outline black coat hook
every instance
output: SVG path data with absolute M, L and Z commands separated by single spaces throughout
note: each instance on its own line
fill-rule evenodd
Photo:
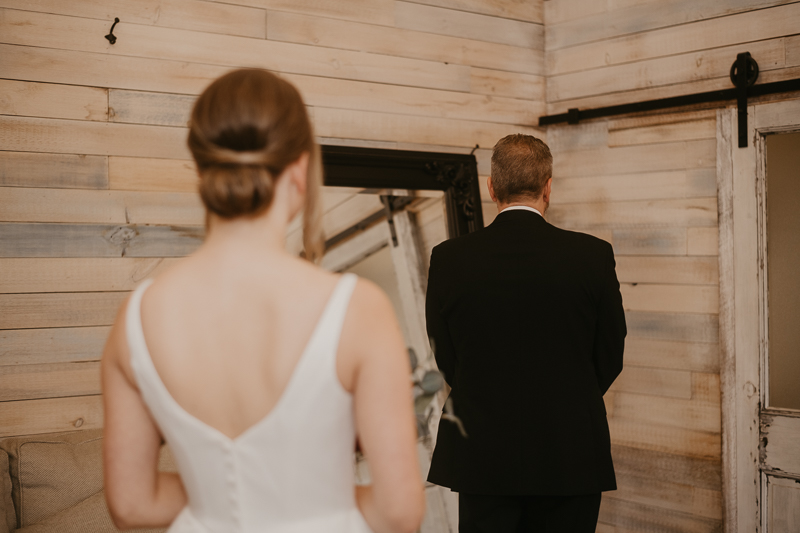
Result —
M 114 18 L 114 22 L 108 35 L 104 37 L 109 41 L 111 45 L 115 44 L 117 37 L 113 35 L 113 31 L 116 24 L 120 21 L 119 18 Z

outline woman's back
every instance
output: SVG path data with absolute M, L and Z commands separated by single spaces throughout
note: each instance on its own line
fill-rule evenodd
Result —
M 173 451 L 189 500 L 187 508 L 173 525 L 173 531 L 298 531 L 356 532 L 369 530 L 357 509 L 353 489 L 352 457 L 355 432 L 351 395 L 342 387 L 337 374 L 336 356 L 342 326 L 356 281 L 355 276 L 344 276 L 336 282 L 299 354 L 281 391 L 267 394 L 278 398 L 271 407 L 235 435 L 226 434 L 182 406 L 193 405 L 197 411 L 210 416 L 235 415 L 236 404 L 249 409 L 255 402 L 246 402 L 247 396 L 270 388 L 270 379 L 247 379 L 242 372 L 222 370 L 225 354 L 213 353 L 220 327 L 210 335 L 196 334 L 211 341 L 193 366 L 209 365 L 208 370 L 172 377 L 176 390 L 186 390 L 185 404 L 177 401 L 153 364 L 146 329 L 142 331 L 140 301 L 151 289 L 154 300 L 168 292 L 157 293 L 146 281 L 129 302 L 126 327 L 132 368 L 143 397 Z M 262 367 L 279 366 L 269 352 L 261 353 Z M 176 369 L 179 365 L 165 352 L 160 358 Z M 220 371 L 220 386 L 213 383 L 213 371 Z M 224 407 L 209 410 L 215 399 L 220 400 Z M 234 355 L 227 366 L 242 364 Z M 275 302 L 261 301 L 263 307 L 277 306 Z M 175 348 L 181 348 L 172 335 L 167 334 Z M 298 318 L 308 318 L 309 312 L 300 312 Z M 296 343 L 284 340 L 276 345 Z M 211 387 L 208 396 L 202 386 Z M 225 401 L 231 395 L 239 401 Z M 168 305 L 157 310 L 168 312 Z M 224 304 L 217 312 L 226 312 Z
M 142 323 L 150 354 L 160 377 L 175 400 L 188 412 L 233 439 L 269 413 L 278 402 L 337 283 L 337 277 L 315 269 L 302 260 L 239 250 L 216 250 L 203 250 L 164 273 L 148 291 L 143 299 Z

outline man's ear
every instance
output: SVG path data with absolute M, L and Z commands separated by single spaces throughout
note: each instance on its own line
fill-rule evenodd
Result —
M 543 189 L 542 197 L 545 203 L 549 205 L 551 193 L 552 178 L 550 178 L 546 183 Z
M 491 176 L 490 175 L 487 179 L 487 186 L 489 193 L 490 197 L 493 202 L 497 202 L 497 200 L 496 196 L 494 192 L 492 180 Z

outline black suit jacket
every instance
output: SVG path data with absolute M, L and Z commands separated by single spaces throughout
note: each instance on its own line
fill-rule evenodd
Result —
M 462 420 L 469 437 L 463 438 L 453 423 L 441 420 L 428 480 L 458 492 L 492 495 L 580 495 L 616 489 L 603 395 L 621 371 L 626 327 L 612 247 L 604 241 L 585 234 L 557 229 L 534 212 L 515 210 L 500 213 L 490 227 L 440 244 L 432 252 L 427 293 L 426 320 L 437 363 L 450 386 L 455 414 Z

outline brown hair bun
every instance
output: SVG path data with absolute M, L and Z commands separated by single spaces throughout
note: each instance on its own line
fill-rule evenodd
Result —
M 268 71 L 257 69 L 239 69 L 224 75 L 207 87 L 195 103 L 191 114 L 188 145 L 196 162 L 200 178 L 199 193 L 208 211 L 227 219 L 243 216 L 256 216 L 268 209 L 272 203 L 275 183 L 287 167 L 305 153 L 310 155 L 305 211 L 304 242 L 306 246 L 306 257 L 313 258 L 319 255 L 320 243 L 312 240 L 321 240 L 316 207 L 321 175 L 320 155 L 302 97 L 293 85 Z

